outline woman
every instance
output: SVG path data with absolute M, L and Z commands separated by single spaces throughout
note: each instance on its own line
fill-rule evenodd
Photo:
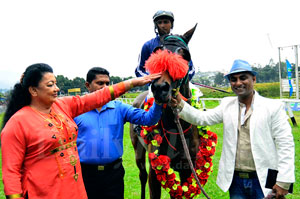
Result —
M 3 128 L 1 135 L 2 149 L 2 163 L 4 190 L 7 198 L 27 198 L 31 199 L 35 198 L 60 199 L 58 198 L 86 199 L 87 197 L 82 178 L 80 165 L 76 142 L 78 129 L 73 120 L 74 117 L 103 105 L 109 101 L 123 94 L 132 87 L 144 85 L 159 77 L 161 74 L 150 75 L 143 78 L 138 78 L 116 84 L 102 89 L 96 92 L 83 96 L 57 98 L 59 90 L 56 84 L 56 80 L 51 67 L 46 64 L 34 64 L 27 68 L 22 77 L 20 83 L 16 84 L 12 93 L 12 97 L 9 103 L 5 114 Z

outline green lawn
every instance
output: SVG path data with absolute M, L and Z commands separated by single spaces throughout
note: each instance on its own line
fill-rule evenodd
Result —
M 133 147 L 132 148 L 129 133 L 129 125 L 128 122 L 125 126 L 124 141 L 124 153 L 123 157 L 124 161 L 124 166 L 126 171 L 125 178 L 125 199 L 140 198 L 140 185 L 138 173 L 138 169 L 135 164 L 135 159 Z M 229 198 L 229 194 L 224 192 L 220 190 L 216 184 L 216 178 L 217 174 L 218 164 L 220 158 L 222 146 L 222 124 L 211 126 L 211 130 L 218 134 L 218 144 L 216 150 L 216 154 L 213 162 L 214 164 L 214 171 L 210 177 L 208 182 L 204 188 L 205 190 L 212 199 L 218 199 Z M 295 156 L 296 174 L 296 182 L 294 186 L 294 194 L 290 195 L 285 198 L 290 199 L 300 199 L 300 189 L 299 185 L 300 177 L 300 131 L 299 127 L 293 127 L 293 132 L 295 143 L 295 150 L 296 158 Z M 1 179 L 0 186 L 0 199 L 5 199 L 5 196 L 3 192 L 3 185 Z M 300 112 L 294 112 L 297 121 L 300 127 Z M 169 198 L 168 194 L 163 190 L 161 199 Z M 146 195 L 148 199 L 149 197 L 148 188 L 147 186 Z M 197 198 L 205 198 L 202 194 Z M 2 172 L 0 172 L 0 176 L 2 180 Z M 0 124 L 2 117 L 0 114 Z

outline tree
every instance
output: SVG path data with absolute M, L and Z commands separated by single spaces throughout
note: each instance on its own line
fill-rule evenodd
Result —
M 121 78 L 117 76 L 110 76 L 110 82 L 113 84 L 119 83 L 119 82 L 123 81 L 122 78 Z
M 60 89 L 61 94 L 66 94 L 68 93 L 68 89 L 76 88 L 80 88 L 81 90 L 81 92 L 87 92 L 87 89 L 85 87 L 85 81 L 84 79 L 79 77 L 76 77 L 72 80 L 67 79 L 69 78 L 62 76 L 64 75 L 57 75 L 56 79 L 57 81 L 57 85 Z
M 226 85 L 225 78 L 224 79 L 224 74 L 220 72 L 219 72 L 215 75 L 214 82 L 215 86 L 222 86 Z

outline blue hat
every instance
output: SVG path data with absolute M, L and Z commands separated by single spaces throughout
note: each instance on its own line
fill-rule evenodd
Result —
M 251 65 L 246 61 L 238 59 L 239 60 L 235 60 L 229 73 L 227 75 L 223 76 L 229 80 L 229 76 L 232 74 L 243 72 L 249 72 L 254 76 L 256 76 L 257 73 L 254 71 L 252 69 Z

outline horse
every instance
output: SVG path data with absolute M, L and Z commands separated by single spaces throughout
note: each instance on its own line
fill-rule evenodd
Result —
M 158 102 L 163 103 L 167 106 L 163 110 L 160 122 L 157 124 L 156 133 L 163 138 L 159 146 L 159 154 L 168 156 L 170 159 L 170 166 L 173 170 L 178 171 L 181 180 L 181 184 L 186 182 L 191 175 L 191 171 L 188 162 L 187 158 L 183 150 L 183 146 L 181 142 L 177 127 L 174 121 L 175 117 L 172 108 L 167 104 L 174 92 L 179 92 L 187 102 L 190 102 L 191 94 L 189 84 L 188 73 L 184 74 L 180 79 L 174 81 L 174 78 L 170 76 L 170 71 L 164 71 L 162 77 L 152 83 L 151 88 L 154 98 Z M 139 176 L 141 184 L 141 198 L 145 199 L 145 188 L 148 177 L 145 164 L 146 156 L 146 150 L 148 150 L 149 154 L 154 152 L 158 148 L 152 144 L 146 145 L 139 135 L 142 127 L 130 124 L 130 133 L 131 139 L 135 152 L 136 164 L 139 169 Z M 173 53 L 179 54 L 186 61 L 186 65 L 191 59 L 188 47 L 188 43 L 192 37 L 197 25 L 197 24 L 183 35 L 167 35 L 161 38 L 161 45 L 154 50 L 154 53 L 164 50 L 171 54 Z M 192 125 L 180 119 L 180 123 L 183 129 L 184 135 L 188 146 L 192 161 L 195 162 L 196 158 L 197 150 L 200 144 L 199 133 L 197 126 Z M 161 194 L 161 182 L 158 181 L 156 173 L 150 163 L 149 174 L 149 186 L 150 198 L 160 198 Z M 145 91 L 136 98 L 133 103 L 133 107 L 143 108 L 145 99 L 149 91 Z M 180 69 L 176 69 L 171 73 L 181 73 Z M 148 134 L 154 137 L 153 132 Z M 150 57 L 146 64 L 150 61 Z

